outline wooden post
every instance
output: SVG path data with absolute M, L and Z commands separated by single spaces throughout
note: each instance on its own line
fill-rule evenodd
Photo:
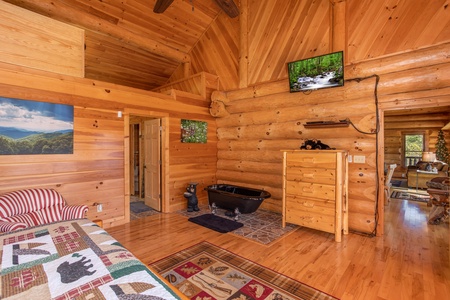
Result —
M 241 0 L 240 7 L 240 38 L 239 61 L 239 88 L 246 88 L 248 85 L 248 5 L 247 0 Z
M 346 24 L 345 20 L 346 12 L 346 4 L 345 0 L 332 0 L 331 3 L 332 7 L 331 12 L 331 27 L 332 25 L 330 39 L 331 39 L 330 44 L 332 48 L 332 51 L 337 51 L 344 50 L 346 45 Z

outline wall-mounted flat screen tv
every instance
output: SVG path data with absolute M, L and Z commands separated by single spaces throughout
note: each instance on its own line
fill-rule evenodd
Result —
M 344 86 L 344 80 L 343 53 L 344 52 L 340 51 L 310 58 L 294 61 L 288 63 L 288 72 L 290 88 L 290 92 L 296 92 L 317 89 Z

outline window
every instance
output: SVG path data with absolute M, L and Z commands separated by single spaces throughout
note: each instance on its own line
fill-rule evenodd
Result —
M 405 166 L 417 165 L 416 164 L 417 162 L 421 160 L 423 151 L 425 150 L 424 135 L 425 134 L 404 134 L 404 160 Z

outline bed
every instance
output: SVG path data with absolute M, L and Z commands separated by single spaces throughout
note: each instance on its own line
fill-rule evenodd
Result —
M 96 224 L 87 219 L 62 221 L 49 224 L 1 234 L 0 265 L 1 276 L 0 287 L 0 299 L 135 299 L 185 299 L 180 293 L 148 268 L 104 230 Z

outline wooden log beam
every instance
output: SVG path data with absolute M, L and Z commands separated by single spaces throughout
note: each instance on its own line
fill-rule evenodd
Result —
M 214 117 L 225 117 L 229 115 L 229 113 L 226 107 L 226 103 L 229 102 L 229 101 L 225 92 L 217 90 L 216 90 L 211 93 L 211 95 L 210 114 Z
M 217 120 L 218 128 L 249 125 L 255 125 L 286 122 L 300 120 L 303 122 L 310 121 L 315 121 L 319 120 L 324 121 L 336 121 L 352 117 L 364 115 L 371 112 L 375 114 L 375 104 L 371 101 L 366 101 L 357 100 L 353 101 L 347 101 L 345 105 L 338 105 L 334 102 L 322 102 L 321 105 L 305 106 L 303 108 L 299 105 L 277 110 L 255 111 L 244 112 L 237 114 L 233 114 L 228 117 Z M 351 105 L 355 108 L 353 110 L 349 111 L 347 107 Z
M 449 108 L 449 113 L 423 114 L 425 115 L 404 115 L 400 117 L 398 116 L 386 116 L 385 114 L 384 121 L 386 125 L 389 123 L 410 122 L 423 121 L 427 121 L 431 119 L 434 121 L 442 121 L 446 124 L 450 118 L 449 119 L 450 114 L 450 110 Z
M 330 35 L 330 45 L 332 45 L 332 51 L 334 52 L 344 50 L 347 42 L 346 37 L 346 2 L 341 0 L 331 0 L 330 2 L 332 6 L 331 13 L 331 17 L 332 31 Z
M 304 140 L 295 139 L 285 140 L 273 140 L 251 139 L 246 140 L 222 140 L 218 142 L 217 147 L 219 152 L 246 151 L 279 151 L 280 149 L 287 150 L 299 149 Z M 376 141 L 374 137 L 365 137 L 355 138 L 349 141 L 335 136 L 323 139 L 321 135 L 322 142 L 333 148 L 340 149 L 348 149 L 351 151 L 362 151 L 362 149 L 369 149 L 375 146 Z
M 249 61 L 248 58 L 249 52 L 248 45 L 248 0 L 241 0 L 240 5 L 240 19 L 239 17 L 240 25 L 240 38 L 239 43 L 240 41 L 239 56 L 239 88 L 246 88 L 248 85 L 248 65 Z
M 229 115 L 228 111 L 227 111 L 224 103 L 220 101 L 212 101 L 210 105 L 210 107 L 209 111 L 211 115 L 211 116 L 215 117 L 219 117 L 219 118 L 228 116 Z
M 442 128 L 446 123 L 446 121 L 440 120 L 432 121 L 434 120 L 423 121 L 419 121 L 419 120 L 413 123 L 414 124 L 407 122 L 401 122 L 389 123 L 389 128 L 390 130 L 397 129 L 397 130 L 404 129 L 409 129 L 413 128 L 418 130 L 419 129 L 431 129 Z
M 238 151 L 218 151 L 218 160 L 239 160 L 245 157 L 246 161 L 257 162 L 277 163 L 281 164 L 283 159 L 281 151 L 242 151 L 236 152 Z
M 351 78 L 369 76 L 373 74 L 378 74 L 397 73 L 396 76 L 400 78 L 404 78 L 404 76 L 396 72 L 407 71 L 411 69 L 421 70 L 421 68 L 434 65 L 438 65 L 450 60 L 450 43 L 444 43 L 446 44 L 436 45 L 430 47 L 404 53 L 395 54 L 381 59 L 369 60 L 351 65 L 345 69 L 345 78 Z M 412 74 L 406 77 L 414 78 Z
M 218 180 L 234 180 L 242 183 L 239 185 L 247 184 L 251 184 L 255 185 L 266 186 L 274 188 L 280 187 L 282 184 L 282 174 L 266 174 L 246 172 L 247 173 L 225 170 L 221 170 L 216 175 Z
M 189 64 L 191 57 L 187 54 L 148 38 L 137 34 L 113 24 L 92 14 L 87 14 L 72 8 L 60 1 L 44 0 L 35 1 L 31 0 L 6 0 L 8 2 L 65 23 L 69 23 L 73 25 L 84 29 L 102 33 L 110 36 L 122 42 L 145 50 L 155 54 L 180 63 L 185 63 Z
M 191 105 L 178 102 L 171 97 L 162 94 L 120 86 L 113 84 L 51 73 L 21 67 L 4 63 L 0 63 L 0 85 L 8 88 L 2 90 L 2 96 L 13 97 L 19 95 L 13 93 L 14 89 L 18 89 L 19 93 L 23 94 L 24 99 L 35 99 L 41 95 L 45 95 L 45 101 L 52 102 L 58 102 L 61 97 L 67 97 L 67 104 L 76 104 L 82 106 L 118 110 L 127 108 L 130 109 L 138 107 L 150 107 L 156 111 L 171 111 L 172 116 L 184 116 L 188 113 L 192 116 L 209 116 L 208 108 Z M 27 87 L 22 87 L 25 81 Z M 91 99 L 97 99 L 100 101 L 94 101 Z
M 217 161 L 217 168 L 221 170 L 227 170 L 241 172 L 248 172 L 266 174 L 264 173 L 271 174 L 282 174 L 282 167 L 279 163 L 265 162 L 255 162 L 239 160 L 221 160 L 223 159 Z

